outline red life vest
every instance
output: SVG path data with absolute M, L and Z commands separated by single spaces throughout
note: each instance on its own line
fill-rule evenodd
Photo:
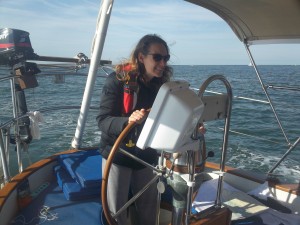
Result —
M 129 64 L 127 64 L 122 68 L 123 70 L 120 75 L 120 79 L 124 81 L 123 90 L 123 107 L 122 112 L 123 116 L 130 116 L 135 107 L 137 102 L 138 82 L 137 83 L 138 74 L 132 70 L 132 66 Z M 135 147 L 135 143 L 133 141 L 131 137 L 129 137 L 126 144 L 127 147 Z
M 123 89 L 124 90 L 123 95 L 123 108 L 122 113 L 127 116 L 132 112 L 135 107 L 137 100 L 138 83 L 137 82 L 138 74 L 134 72 L 132 72 L 130 63 L 129 65 L 128 63 L 123 69 L 124 72 L 126 77 L 125 78 Z

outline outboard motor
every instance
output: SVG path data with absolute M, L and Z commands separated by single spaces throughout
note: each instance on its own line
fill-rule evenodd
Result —
M 30 41 L 28 32 L 21 30 L 14 29 L 8 28 L 3 28 L 1 29 L 0 30 L 0 65 L 7 65 L 12 66 L 17 63 L 18 63 L 27 59 L 33 59 L 37 57 L 37 55 L 35 54 Z
M 31 60 L 37 57 L 31 45 L 28 32 L 21 30 L 14 29 L 8 28 L 0 29 L 0 65 L 6 65 L 11 67 L 12 75 L 17 79 L 14 79 L 16 108 L 15 111 L 17 117 L 24 115 L 28 112 L 24 90 L 24 89 L 37 87 L 38 83 L 36 79 L 35 74 L 41 72 L 35 63 L 26 62 L 26 60 Z M 30 119 L 26 116 L 18 120 L 19 134 L 16 134 L 19 136 L 21 143 L 28 144 L 31 142 L 32 138 L 30 131 Z M 16 144 L 16 138 L 11 136 L 11 143 Z

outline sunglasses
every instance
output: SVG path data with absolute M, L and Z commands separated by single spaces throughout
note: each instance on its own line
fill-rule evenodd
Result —
M 159 61 L 164 60 L 164 62 L 165 62 L 169 61 L 170 57 L 170 55 L 169 54 L 164 56 L 163 55 L 154 53 L 155 54 L 149 54 L 147 55 L 152 55 L 153 60 L 156 62 L 161 62 Z

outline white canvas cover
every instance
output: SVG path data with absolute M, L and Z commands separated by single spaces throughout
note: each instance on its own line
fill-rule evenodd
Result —
M 187 1 L 205 8 L 219 15 L 223 20 L 227 22 L 230 27 L 241 41 L 250 44 L 283 43 L 300 43 L 300 0 L 187 0 Z

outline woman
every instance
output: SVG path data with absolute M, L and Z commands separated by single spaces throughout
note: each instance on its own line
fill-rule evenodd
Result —
M 169 47 L 163 39 L 156 35 L 146 35 L 140 39 L 127 62 L 116 66 L 116 72 L 109 75 L 105 83 L 102 91 L 99 115 L 97 117 L 98 125 L 101 132 L 100 151 L 103 158 L 103 169 L 104 171 L 105 162 L 114 143 L 118 136 L 128 123 L 134 122 L 138 124 L 129 134 L 120 146 L 127 151 L 150 164 L 157 165 L 157 152 L 153 149 L 140 150 L 135 144 L 141 131 L 147 115 L 147 110 L 151 108 L 159 89 L 163 83 L 169 81 L 172 74 L 172 69 L 166 64 L 170 58 Z M 129 193 L 135 194 L 151 180 L 154 176 L 153 171 L 134 160 L 126 156 L 121 153 L 117 153 L 110 171 L 107 190 L 109 195 L 107 197 L 110 210 L 115 213 L 127 202 Z M 141 196 L 136 200 L 137 224 L 154 225 L 156 217 L 156 202 L 157 191 L 155 183 Z M 117 219 L 118 225 L 126 225 L 127 213 L 123 212 Z

